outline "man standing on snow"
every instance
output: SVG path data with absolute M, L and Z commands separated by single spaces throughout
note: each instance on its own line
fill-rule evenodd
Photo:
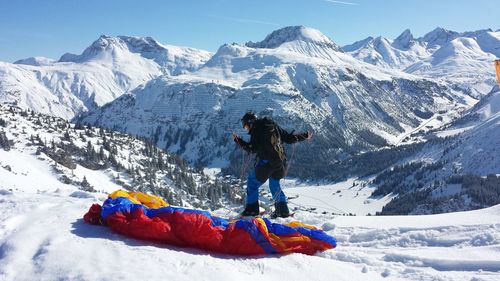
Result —
M 249 173 L 247 183 L 247 196 L 245 208 L 241 215 L 244 216 L 259 216 L 258 190 L 269 178 L 269 186 L 275 205 L 275 210 L 271 217 L 287 217 L 290 215 L 287 203 L 287 198 L 281 189 L 280 184 L 280 180 L 285 176 L 286 170 L 286 157 L 282 143 L 284 142 L 290 144 L 300 141 L 312 139 L 312 133 L 308 132 L 300 134 L 289 133 L 278 126 L 274 121 L 267 117 L 259 118 L 252 112 L 248 112 L 241 119 L 243 127 L 247 130 L 250 135 L 250 141 L 246 142 L 233 132 L 233 140 L 242 148 L 248 152 L 257 154 L 258 160 L 253 170 Z

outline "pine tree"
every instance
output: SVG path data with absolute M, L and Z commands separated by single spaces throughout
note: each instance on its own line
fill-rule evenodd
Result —
M 100 160 L 105 161 L 107 160 L 106 154 L 105 154 L 103 146 L 101 146 L 99 152 L 99 158 Z
M 90 139 L 87 143 L 86 151 L 89 156 L 94 154 L 95 152 L 95 151 L 92 145 Z
M 1 131 L 0 134 L 0 148 L 2 148 L 6 151 L 9 151 L 11 148 L 10 142 L 7 137 L 5 133 L 6 132 Z
M 87 180 L 85 175 L 80 185 L 82 186 L 82 190 L 90 192 L 95 192 L 94 188 L 92 187 L 88 181 Z
M 158 152 L 158 169 L 160 170 L 164 170 L 165 166 L 165 165 L 161 152 Z

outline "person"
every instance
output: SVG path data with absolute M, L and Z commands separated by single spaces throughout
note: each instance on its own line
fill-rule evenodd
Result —
M 246 190 L 247 194 L 245 208 L 241 215 L 244 216 L 259 216 L 258 190 L 269 178 L 269 187 L 275 204 L 275 210 L 271 216 L 274 217 L 288 217 L 290 214 L 287 203 L 287 197 L 283 192 L 280 185 L 280 179 L 284 178 L 287 171 L 286 158 L 282 142 L 290 144 L 297 142 L 311 139 L 313 134 L 309 131 L 304 133 L 298 134 L 289 133 L 281 128 L 271 119 L 267 117 L 259 118 L 252 112 L 248 112 L 241 118 L 242 126 L 248 131 L 251 141 L 247 142 L 233 132 L 233 139 L 240 147 L 248 152 L 257 154 L 257 160 L 254 169 L 248 173 L 247 188 Z

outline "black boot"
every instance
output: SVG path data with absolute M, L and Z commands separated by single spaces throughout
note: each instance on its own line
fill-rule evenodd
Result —
M 241 214 L 241 216 L 245 217 L 252 216 L 258 216 L 259 214 L 259 203 L 257 202 L 249 204 L 246 205 L 244 210 Z
M 285 218 L 290 216 L 289 210 L 286 202 L 276 202 L 275 205 L 275 210 L 272 214 L 271 217 L 274 218 L 280 217 Z

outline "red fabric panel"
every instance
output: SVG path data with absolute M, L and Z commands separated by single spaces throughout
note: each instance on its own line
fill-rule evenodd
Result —
M 143 209 L 139 208 L 132 212 L 124 214 L 120 212 L 115 213 L 107 217 L 106 222 L 110 228 L 119 233 L 136 238 L 163 242 L 167 242 L 174 245 L 182 246 L 186 245 L 182 241 L 176 238 L 169 223 L 157 218 L 151 219 L 144 214 Z
M 257 243 L 251 236 L 249 233 L 242 229 L 236 227 L 232 224 L 226 228 L 223 234 L 223 239 L 221 245 L 221 252 L 226 253 L 244 255 L 262 255 L 266 253 Z
M 98 225 L 99 224 L 104 224 L 103 220 L 102 222 L 101 213 L 102 207 L 98 204 L 93 204 L 89 210 L 84 216 L 84 221 L 90 224 Z
M 210 218 L 200 214 L 176 212 L 159 214 L 151 219 L 144 214 L 143 209 L 139 208 L 129 214 L 115 213 L 109 216 L 106 220 L 107 225 L 115 231 L 121 234 L 140 239 L 156 241 L 178 246 L 199 248 L 212 251 L 223 253 L 245 255 L 257 255 L 264 254 L 263 250 L 252 238 L 245 230 L 235 228 L 233 225 L 225 229 L 213 226 Z

